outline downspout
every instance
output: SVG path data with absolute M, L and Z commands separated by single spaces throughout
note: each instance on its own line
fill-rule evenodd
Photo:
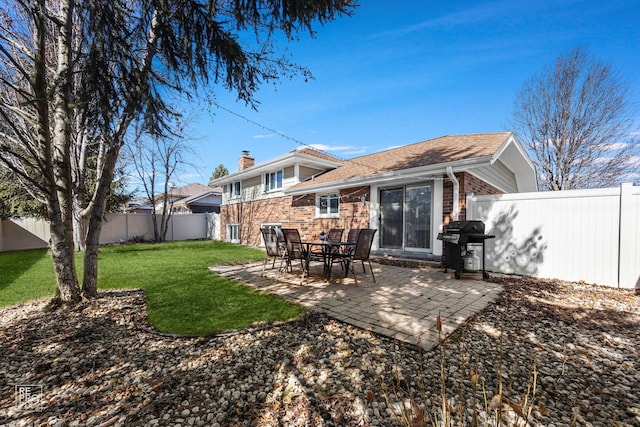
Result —
M 447 166 L 446 171 L 447 175 L 453 184 L 453 204 L 452 217 L 452 221 L 458 221 L 459 201 L 459 182 L 454 174 L 451 166 Z

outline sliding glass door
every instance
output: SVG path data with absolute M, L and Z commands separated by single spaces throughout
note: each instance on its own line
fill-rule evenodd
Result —
M 403 189 L 384 189 L 380 191 L 380 203 L 381 237 L 380 246 L 384 248 L 395 249 L 401 249 L 403 246 L 403 231 L 404 211 L 403 206 L 404 202 L 403 195 Z
M 422 184 L 380 190 L 380 208 L 381 248 L 422 251 L 431 249 L 431 222 L 432 200 L 432 189 L 430 185 Z

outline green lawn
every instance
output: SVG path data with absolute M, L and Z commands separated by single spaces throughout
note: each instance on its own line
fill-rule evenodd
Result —
M 99 277 L 99 289 L 129 288 L 140 288 L 146 290 L 149 322 L 157 329 L 164 332 L 187 334 L 202 334 L 242 328 L 258 322 L 267 322 L 296 318 L 303 311 L 301 307 L 262 293 L 224 278 L 207 270 L 207 266 L 265 259 L 264 251 L 253 248 L 213 241 L 189 241 L 158 244 L 137 244 L 101 247 L 99 258 Z M 11 305 L 37 298 L 54 296 L 55 291 L 55 278 L 50 254 L 44 250 L 32 250 L 0 254 L 0 307 Z M 76 257 L 79 275 L 82 271 L 82 253 Z

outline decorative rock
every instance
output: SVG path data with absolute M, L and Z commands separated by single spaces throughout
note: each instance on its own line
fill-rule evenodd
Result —
M 299 425 L 349 425 L 398 426 L 398 411 L 413 411 L 412 400 L 430 415 L 438 409 L 428 405 L 440 399 L 441 348 L 445 353 L 448 404 L 459 405 L 458 383 L 463 378 L 468 417 L 475 411 L 480 425 L 496 425 L 492 413 L 486 413 L 481 389 L 495 390 L 501 381 L 510 401 L 519 404 L 532 380 L 530 373 L 534 363 L 539 376 L 530 425 L 564 426 L 573 420 L 573 405 L 578 407 L 582 423 L 607 426 L 612 419 L 621 425 L 640 425 L 640 405 L 638 397 L 640 354 L 635 343 L 640 342 L 640 298 L 628 291 L 522 278 L 501 280 L 506 290 L 497 302 L 457 329 L 455 339 L 432 351 L 418 350 L 315 313 L 287 324 L 250 329 L 226 336 L 198 338 L 171 337 L 154 333 L 146 322 L 145 297 L 140 291 L 107 291 L 98 300 L 83 302 L 82 311 L 70 311 L 63 316 L 41 311 L 42 301 L 0 309 L 0 370 L 11 384 L 43 384 L 46 404 L 41 411 L 19 411 L 10 392 L 0 395 L 0 419 L 18 427 L 33 425 L 96 426 L 116 420 L 115 426 L 177 425 L 192 426 L 247 425 L 287 423 Z M 471 371 L 478 374 L 476 395 L 471 391 Z M 502 341 L 482 331 L 502 331 Z M 589 302 L 599 302 L 597 311 Z

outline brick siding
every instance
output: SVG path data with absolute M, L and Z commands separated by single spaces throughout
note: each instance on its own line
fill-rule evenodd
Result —
M 238 222 L 241 226 L 240 235 L 242 244 L 253 246 L 260 246 L 260 226 L 265 223 L 279 223 L 284 228 L 298 228 L 303 239 L 316 239 L 322 230 L 327 231 L 332 228 L 342 228 L 347 232 L 352 228 L 369 228 L 370 190 L 369 186 L 340 190 L 339 218 L 316 218 L 316 194 L 311 194 L 300 196 L 287 196 L 225 205 L 221 206 L 221 239 L 226 241 L 226 224 Z M 466 194 L 471 193 L 478 195 L 503 194 L 503 192 L 474 176 L 467 173 L 457 173 L 456 177 L 460 183 L 459 220 L 466 220 Z M 445 176 L 443 186 L 443 223 L 448 224 L 451 220 L 453 209 L 453 183 Z M 360 196 L 365 196 L 364 204 Z
M 470 193 L 477 195 L 482 195 L 503 194 L 504 192 L 494 187 L 482 180 L 467 172 L 454 174 L 460 183 L 459 192 L 459 207 L 458 220 L 466 220 L 466 195 Z M 445 178 L 443 186 L 443 223 L 447 224 L 451 221 L 453 212 L 453 184 L 451 180 Z
M 301 196 L 287 196 L 247 202 L 222 205 L 221 210 L 221 239 L 226 241 L 226 224 L 238 222 L 241 226 L 240 235 L 242 244 L 253 246 L 260 246 L 260 226 L 265 223 L 280 223 L 283 228 L 297 228 L 303 239 L 316 239 L 323 230 L 327 231 L 332 228 L 343 228 L 346 234 L 350 228 L 369 228 L 369 217 L 370 195 L 369 186 L 340 190 L 339 218 L 316 218 L 316 195 L 312 194 Z M 363 203 L 361 196 L 367 198 Z

